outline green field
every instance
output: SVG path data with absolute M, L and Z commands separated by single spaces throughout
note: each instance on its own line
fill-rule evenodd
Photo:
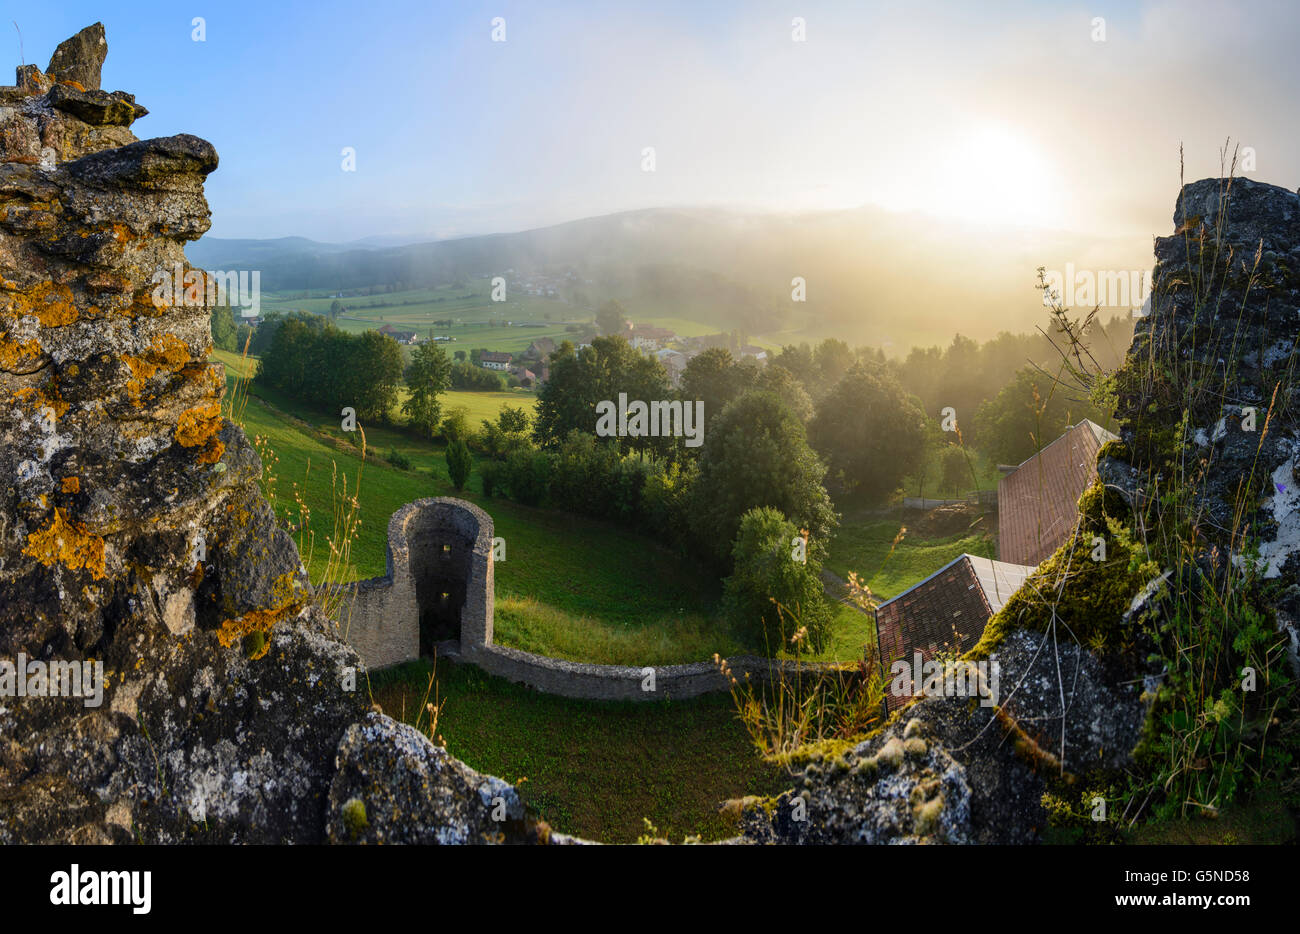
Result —
M 474 667 L 438 662 L 438 696 L 447 700 L 436 729 L 450 752 L 473 767 L 517 784 L 521 798 L 532 813 L 559 831 L 611 843 L 633 843 L 644 831 L 643 818 L 651 821 L 662 836 L 677 844 L 690 834 L 714 841 L 736 834 L 736 824 L 717 813 L 722 801 L 751 794 L 772 795 L 791 786 L 786 771 L 760 758 L 739 723 L 730 695 L 718 695 L 687 701 L 596 703 L 544 695 L 485 674 Z M 371 676 L 372 695 L 386 713 L 415 725 L 415 712 L 423 706 L 431 665 L 423 661 Z M 428 728 L 427 715 L 418 726 Z
M 470 424 L 477 430 L 483 420 L 495 420 L 502 407 L 508 405 L 532 413 L 537 403 L 536 393 L 521 389 L 498 392 L 461 390 L 448 390 L 439 397 L 444 415 L 461 406 L 468 410 Z M 404 387 L 399 390 L 399 398 L 394 413 L 394 421 L 404 425 L 406 420 L 399 409 L 409 394 Z
M 854 572 L 867 583 L 876 597 L 882 600 L 892 598 L 935 572 L 965 552 L 991 558 L 996 557 L 990 536 L 980 528 L 943 538 L 922 538 L 909 530 L 895 547 L 893 543 L 901 528 L 906 528 L 907 518 L 902 516 L 898 519 L 870 519 L 843 524 L 830 544 L 826 567 L 841 578 L 847 579 L 849 573 Z
M 473 280 L 462 288 L 424 289 L 339 299 L 348 309 L 334 321 L 340 329 L 353 333 L 377 329 L 387 324 L 398 330 L 415 331 L 423 340 L 432 333 L 453 338 L 446 346 L 449 353 L 478 347 L 515 353 L 525 350 L 532 341 L 541 337 L 551 337 L 557 342 L 574 337 L 565 327 L 568 323 L 591 322 L 592 312 L 578 309 L 560 300 L 521 294 L 504 302 L 491 302 L 488 280 Z M 316 298 L 302 298 L 270 294 L 262 298 L 262 313 L 306 311 L 327 316 L 335 299 L 331 296 Z M 453 320 L 452 327 L 434 326 L 434 320 Z M 510 321 L 511 327 L 492 327 L 492 321 Z

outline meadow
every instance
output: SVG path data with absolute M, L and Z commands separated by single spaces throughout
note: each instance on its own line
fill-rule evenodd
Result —
M 718 812 L 726 799 L 778 793 L 791 785 L 785 768 L 761 759 L 736 717 L 736 708 L 730 695 L 713 695 L 687 701 L 597 703 L 544 695 L 488 675 L 471 666 L 437 662 L 438 701 L 445 700 L 435 729 L 450 753 L 475 768 L 515 783 L 526 807 L 557 830 L 608 843 L 636 842 L 649 820 L 663 837 L 677 844 L 689 835 L 712 841 L 736 834 L 736 823 Z M 420 718 L 432 665 L 428 659 L 371 675 L 371 694 L 387 714 L 428 731 L 429 715 Z
M 505 302 L 491 302 L 489 281 L 474 280 L 460 288 L 422 289 L 337 299 L 348 309 L 333 320 L 339 328 L 353 334 L 390 325 L 395 330 L 414 331 L 426 339 L 431 333 L 454 339 L 446 344 L 448 353 L 480 347 L 500 351 L 520 353 L 535 339 L 548 336 L 558 341 L 574 338 L 565 325 L 589 322 L 593 313 L 556 299 L 522 294 L 511 295 Z M 328 316 L 335 298 L 331 295 L 309 298 L 270 294 L 262 297 L 262 313 L 304 311 Z M 451 328 L 433 322 L 453 320 Z M 509 320 L 510 326 L 493 326 Z
M 642 666 L 699 661 L 744 651 L 719 617 L 720 584 L 648 536 L 609 523 L 482 496 L 477 461 L 467 489 L 457 494 L 449 480 L 443 445 L 420 440 L 393 426 L 364 426 L 367 457 L 362 462 L 359 433 L 343 432 L 339 421 L 263 387 L 244 384 L 232 395 L 239 374 L 250 374 L 256 362 L 216 350 L 213 357 L 227 367 L 228 400 L 244 396 L 242 419 L 246 434 L 258 440 L 269 467 L 264 485 L 287 524 L 295 524 L 307 508 L 310 527 L 295 534 L 314 581 L 320 579 L 334 501 L 344 482 L 358 498 L 362 519 L 352 551 L 351 579 L 384 574 L 387 519 L 403 504 L 425 496 L 460 496 L 486 509 L 506 544 L 506 560 L 496 564 L 495 640 L 501 644 L 569 660 Z M 789 783 L 781 769 L 759 757 L 729 695 L 647 704 L 582 702 L 543 695 L 444 659 L 437 664 L 437 696 L 447 701 L 436 728 L 449 750 L 475 768 L 519 783 L 524 803 L 558 830 L 612 843 L 636 840 L 648 819 L 662 835 L 678 841 L 688 834 L 714 840 L 735 833 L 734 824 L 716 811 L 725 798 L 778 792 Z M 893 520 L 860 518 L 843 524 L 830 548 L 827 568 L 842 577 L 858 570 L 880 594 L 915 583 L 964 550 L 988 553 L 977 533 L 929 542 L 907 537 L 889 554 L 898 526 Z M 370 690 L 385 711 L 417 726 L 433 664 L 427 659 L 370 675 Z M 838 606 L 830 643 L 817 660 L 857 661 L 875 637 L 872 617 L 848 606 Z M 444 411 L 465 404 L 473 422 L 494 416 L 504 404 L 532 406 L 536 397 L 524 392 L 452 392 L 443 395 Z M 388 463 L 392 453 L 411 464 L 409 471 Z

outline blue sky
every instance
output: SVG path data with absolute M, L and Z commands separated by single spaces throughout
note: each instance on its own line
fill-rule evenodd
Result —
M 133 127 L 142 138 L 188 131 L 214 142 L 222 162 L 207 184 L 216 237 L 270 237 L 298 234 L 335 242 L 380 235 L 450 236 L 527 228 L 590 215 L 657 205 L 723 205 L 756 210 L 826 210 L 868 204 L 966 219 L 998 213 L 1009 223 L 1116 234 L 1164 229 L 1177 180 L 1179 142 L 1187 144 L 1189 177 L 1217 174 L 1218 148 L 1229 134 L 1258 150 L 1259 170 L 1245 174 L 1295 188 L 1300 172 L 1292 96 L 1298 74 L 1294 45 L 1300 20 L 1287 4 L 1260 3 L 1239 11 L 1218 3 L 892 4 L 794 2 L 675 3 L 187 2 L 110 3 L 63 0 L 38 6 L 7 4 L 5 19 L 11 62 L 22 56 L 44 67 L 57 41 L 100 19 L 110 43 L 103 86 L 130 91 L 152 112 Z M 656 147 L 656 172 L 640 171 L 644 146 Z M 340 169 L 345 145 L 356 148 L 357 172 Z M 492 19 L 506 19 L 506 42 L 491 42 Z M 795 15 L 806 20 L 807 42 L 790 39 Z M 206 42 L 190 39 L 195 16 L 206 19 Z M 1107 39 L 1096 42 L 1091 21 L 1105 16 Z

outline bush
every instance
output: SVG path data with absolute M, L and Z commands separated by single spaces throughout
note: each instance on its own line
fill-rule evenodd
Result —
M 735 632 L 758 650 L 773 656 L 784 648 L 797 654 L 810 651 L 816 653 L 824 649 L 829 638 L 832 610 L 824 595 L 820 579 L 820 567 L 809 552 L 802 563 L 794 555 L 794 541 L 800 531 L 778 511 L 769 507 L 750 509 L 743 515 L 733 549 L 735 571 L 724 582 L 723 609 Z
M 489 461 L 481 464 L 479 471 L 484 496 L 492 498 L 500 483 L 501 463 L 494 461 Z
M 551 472 L 551 459 L 545 452 L 520 450 L 511 454 L 504 463 L 501 479 L 511 498 L 524 505 L 537 506 L 544 500 L 547 494 Z
M 473 440 L 473 430 L 470 424 L 468 406 L 456 406 L 448 410 L 441 423 L 440 430 L 441 435 L 447 442 L 462 441 L 469 443 Z
M 455 440 L 448 445 L 445 456 L 452 483 L 456 490 L 460 491 L 464 489 L 471 472 L 472 461 L 469 449 L 464 440 Z
M 390 449 L 385 458 L 392 466 L 404 471 L 410 471 L 413 465 L 410 458 L 393 448 Z

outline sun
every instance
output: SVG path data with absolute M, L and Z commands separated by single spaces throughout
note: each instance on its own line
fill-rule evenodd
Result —
M 944 147 L 933 162 L 934 174 L 926 206 L 917 205 L 928 212 L 961 220 L 993 225 L 1057 226 L 1060 192 L 1051 166 L 1038 147 L 1023 135 L 1003 125 L 989 124 L 964 133 Z

